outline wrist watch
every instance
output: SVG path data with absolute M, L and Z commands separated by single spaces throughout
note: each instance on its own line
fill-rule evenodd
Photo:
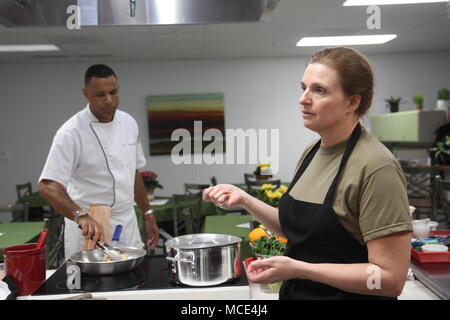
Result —
M 150 210 L 145 211 L 145 214 L 144 212 L 145 217 L 148 217 L 154 215 L 154 210 L 152 209 L 148 209 Z
M 89 214 L 89 212 L 85 209 L 80 209 L 82 210 L 77 210 L 74 215 L 74 221 L 77 223 L 79 223 L 79 219 L 82 217 L 90 215 Z

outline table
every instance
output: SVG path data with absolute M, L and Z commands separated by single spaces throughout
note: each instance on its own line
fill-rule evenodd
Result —
M 0 223 L 0 242 L 0 260 L 3 261 L 3 249 L 10 246 L 27 243 L 36 242 L 45 225 L 43 221 L 37 222 L 28 222 L 6 223 Z
M 208 216 L 205 218 L 204 229 L 204 233 L 230 234 L 229 235 L 237 236 L 243 239 L 241 246 L 241 260 L 253 256 L 253 252 L 249 244 L 248 237 L 250 230 L 250 222 L 254 220 L 253 216 L 249 215 L 237 215 L 235 216 L 230 215 L 226 216 Z M 238 225 L 243 225 L 248 223 L 249 227 L 240 226 Z

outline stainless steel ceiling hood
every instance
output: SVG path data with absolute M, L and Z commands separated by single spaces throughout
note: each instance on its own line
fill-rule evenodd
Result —
M 0 0 L 0 23 L 8 27 L 31 26 L 65 26 L 71 13 L 68 8 L 75 5 L 79 8 L 81 26 L 128 25 L 160 25 L 183 24 L 199 24 L 251 22 L 267 21 L 274 11 L 280 0 Z
M 69 6 L 78 4 L 78 0 L 0 0 L 0 23 L 7 27 L 22 26 L 66 25 L 66 21 L 68 16 L 66 12 Z

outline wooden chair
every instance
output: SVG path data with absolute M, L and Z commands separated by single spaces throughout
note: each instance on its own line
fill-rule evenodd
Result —
M 406 179 L 409 204 L 417 208 L 415 212 L 417 218 L 422 214 L 425 214 L 433 219 L 435 219 L 437 207 L 437 194 L 435 177 L 439 174 L 439 168 L 434 166 L 402 166 Z
M 29 205 L 27 215 L 17 216 L 16 212 L 14 219 L 16 221 L 41 221 L 49 217 L 53 216 L 53 210 L 50 206 L 48 210 L 43 207 L 40 207 Z M 30 182 L 22 184 L 17 184 L 16 186 L 17 198 L 17 202 L 24 203 L 26 201 L 19 201 L 24 197 L 32 195 L 32 186 Z
M 12 221 L 10 222 L 20 222 L 27 221 L 28 219 L 29 209 L 29 205 L 26 203 L 18 203 L 14 204 L 10 204 L 5 206 L 0 206 L 0 212 L 6 212 L 11 213 L 12 217 Z
M 23 184 L 18 184 L 16 185 L 17 199 L 20 199 L 24 197 L 32 194 L 32 186 L 30 182 Z
M 210 187 L 210 185 L 208 184 L 198 184 L 184 183 L 184 187 L 186 195 L 187 194 L 191 194 L 199 192 L 201 192 L 205 189 Z
M 203 222 L 204 218 L 201 211 L 202 197 L 202 192 L 191 194 L 172 194 L 173 225 L 174 231 L 175 236 L 177 236 L 182 232 L 189 234 L 196 233 L 200 232 Z
M 434 179 L 436 179 L 436 183 L 438 202 L 440 206 L 439 206 L 442 211 L 444 215 L 446 224 L 447 224 L 446 228 L 450 227 L 450 199 L 449 195 L 450 189 L 450 181 L 444 181 L 439 175 Z M 437 221 L 437 217 L 433 217 L 436 219 Z

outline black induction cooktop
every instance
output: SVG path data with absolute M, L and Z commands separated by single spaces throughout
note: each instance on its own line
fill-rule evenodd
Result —
M 81 281 L 80 285 L 81 289 L 69 289 L 67 285 L 67 271 L 68 261 L 60 266 L 31 296 L 43 295 L 64 294 L 91 292 L 121 291 L 130 290 L 170 289 L 185 288 L 189 286 L 182 285 L 169 281 L 169 273 L 167 261 L 164 256 L 146 256 L 138 269 L 124 273 L 112 275 L 101 275 L 81 274 Z M 249 284 L 243 269 L 239 279 L 215 286 L 215 287 L 226 286 L 245 286 Z

